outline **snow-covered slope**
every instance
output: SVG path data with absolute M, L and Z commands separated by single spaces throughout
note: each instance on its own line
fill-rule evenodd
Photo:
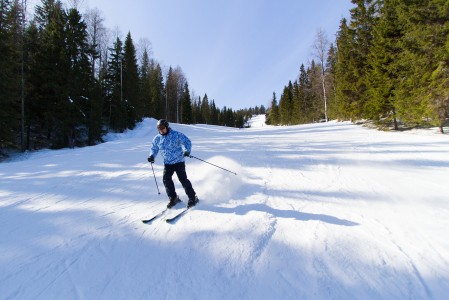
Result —
M 202 202 L 172 226 L 160 219 L 147 226 L 139 222 L 164 208 L 167 202 L 161 179 L 163 168 L 161 158 L 157 157 L 154 168 L 161 195 L 158 195 L 152 171 L 146 159 L 155 129 L 155 120 L 146 120 L 136 129 L 125 134 L 109 137 L 109 142 L 94 147 L 33 153 L 25 159 L 0 164 L 0 299 L 444 299 L 449 293 L 449 146 L 448 135 L 381 132 L 346 123 L 335 122 L 287 127 L 264 126 L 262 120 L 254 119 L 252 129 L 239 129 L 202 125 L 171 125 L 189 136 L 193 143 L 192 155 L 233 171 L 235 175 L 192 158 L 186 160 L 188 174 Z M 182 199 L 186 197 L 175 176 L 177 190 Z

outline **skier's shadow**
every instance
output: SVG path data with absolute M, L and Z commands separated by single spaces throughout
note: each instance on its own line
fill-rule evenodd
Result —
M 244 215 L 252 211 L 256 211 L 265 212 L 271 214 L 276 217 L 283 218 L 287 218 L 294 219 L 302 221 L 307 221 L 314 220 L 335 225 L 346 226 L 355 226 L 359 225 L 358 223 L 328 215 L 322 214 L 315 214 L 303 212 L 292 210 L 285 210 L 275 209 L 265 204 L 247 204 L 229 208 L 213 206 L 207 207 L 207 211 L 208 210 L 219 213 L 233 213 L 239 215 Z

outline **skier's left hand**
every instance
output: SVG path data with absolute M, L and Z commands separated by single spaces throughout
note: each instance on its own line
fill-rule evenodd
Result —
M 190 152 L 189 151 L 185 151 L 184 153 L 184 157 L 189 157 L 190 156 Z

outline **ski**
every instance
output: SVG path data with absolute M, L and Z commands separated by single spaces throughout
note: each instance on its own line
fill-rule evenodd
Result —
M 165 209 L 157 214 L 151 218 L 142 220 L 142 221 L 144 224 L 148 224 L 152 222 L 154 220 L 164 215 L 165 213 L 168 209 L 169 208 L 165 208 Z
M 192 208 L 196 206 L 199 201 L 197 197 L 196 199 L 196 201 L 192 206 L 188 206 L 183 210 L 174 216 L 166 219 L 166 222 L 172 224 L 174 223 L 180 218 L 184 215 Z
M 178 197 L 176 204 L 172 205 L 174 206 L 168 207 L 166 208 L 151 218 L 142 220 L 142 221 L 144 224 L 148 224 L 155 220 L 156 219 L 162 216 L 170 209 L 176 206 L 177 204 L 182 202 Z
M 192 208 L 194 207 L 188 207 L 190 208 L 186 208 L 174 216 L 170 218 L 168 218 L 167 217 L 166 222 L 171 224 L 175 223 L 178 219 L 184 215 Z

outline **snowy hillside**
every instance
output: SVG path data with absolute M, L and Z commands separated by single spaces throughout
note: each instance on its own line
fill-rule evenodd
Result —
M 240 129 L 201 125 L 171 125 L 189 136 L 193 143 L 192 155 L 233 171 L 235 175 L 192 158 L 186 158 L 187 173 L 202 202 L 174 224 L 167 224 L 163 218 L 146 225 L 139 220 L 153 215 L 165 207 L 167 200 L 162 184 L 162 160 L 157 156 L 154 168 L 161 194 L 158 195 L 151 167 L 146 160 L 151 140 L 156 133 L 154 120 L 146 120 L 133 131 L 109 137 L 109 142 L 94 147 L 33 153 L 22 159 L 0 164 L 0 299 L 446 299 L 449 292 L 449 136 L 436 134 L 381 132 L 350 124 L 334 122 L 286 127 L 269 127 L 259 119 L 254 119 L 252 128 Z M 182 199 L 186 197 L 175 175 L 177 190 Z

